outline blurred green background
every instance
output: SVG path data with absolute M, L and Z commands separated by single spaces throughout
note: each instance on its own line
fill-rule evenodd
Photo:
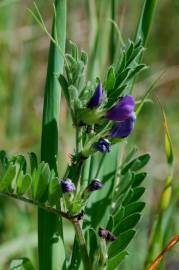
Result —
M 27 8 L 33 9 L 33 1 L 27 0 L 0 0 L 0 139 L 0 148 L 5 149 L 10 153 L 26 153 L 34 150 L 38 156 L 40 152 L 41 122 L 43 103 L 43 92 L 46 74 L 49 39 L 34 21 Z M 155 91 L 166 111 L 167 115 L 174 149 L 175 159 L 174 195 L 176 202 L 172 216 L 168 239 L 179 232 L 177 204 L 179 204 L 177 200 L 178 194 L 178 177 L 179 169 L 177 165 L 179 160 L 179 126 L 178 122 L 179 114 L 179 93 L 178 89 L 179 77 L 179 39 L 178 35 L 179 23 L 179 0 L 163 0 L 159 2 L 150 37 L 145 52 L 143 61 L 149 65 L 149 70 L 139 78 L 135 86 L 134 95 L 140 97 L 163 70 L 165 73 L 158 83 Z M 138 233 L 129 248 L 129 256 L 120 268 L 124 270 L 142 270 L 147 252 L 148 238 L 150 227 L 155 218 L 160 196 L 167 173 L 167 169 L 164 151 L 164 136 L 161 111 L 153 95 L 153 103 L 146 104 L 136 124 L 135 130 L 129 141 L 129 145 L 133 143 L 137 145 L 141 152 L 146 151 L 151 153 L 152 158 L 148 168 L 149 176 L 146 182 L 147 190 L 144 200 L 148 203 L 143 217 L 138 227 Z M 36 209 L 19 202 L 0 197 L 0 269 L 6 269 L 10 259 L 20 256 L 28 256 L 35 262 L 37 247 L 36 224 Z M 95 16 L 93 19 L 93 0 L 68 0 L 68 39 L 74 41 L 83 49 L 91 53 L 93 45 L 95 30 Z M 125 42 L 134 37 L 136 25 L 143 0 L 120 0 L 117 16 L 117 20 Z M 59 176 L 63 175 L 65 165 L 68 161 L 68 154 L 73 151 L 73 129 L 69 120 L 66 105 L 62 96 L 60 129 L 61 129 L 60 137 Z M 101 55 L 97 55 L 100 67 L 100 75 L 104 76 L 107 57 L 103 57 L 109 52 L 110 38 L 107 39 L 110 22 L 108 17 L 107 8 L 108 0 L 96 0 L 98 8 L 94 14 L 98 15 L 103 1 L 103 7 L 100 24 L 103 30 L 101 34 L 103 41 L 100 46 Z M 38 0 L 38 4 L 49 30 L 53 13 L 52 1 L 48 0 Z M 167 256 L 167 265 L 166 269 L 171 270 L 179 269 L 179 247 L 176 246 Z M 72 229 L 66 223 L 67 237 L 68 244 L 74 235 Z

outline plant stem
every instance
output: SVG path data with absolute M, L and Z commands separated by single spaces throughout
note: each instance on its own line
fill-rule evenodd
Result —
M 98 168 L 96 173 L 95 178 L 97 179 L 102 167 L 102 165 L 104 161 L 106 154 L 103 154 L 99 162 Z
M 49 53 L 48 65 L 44 99 L 43 119 L 42 128 L 41 160 L 47 162 L 51 168 L 57 173 L 57 169 L 58 139 L 59 108 L 60 96 L 60 86 L 56 75 L 63 72 L 63 68 L 64 60 L 63 56 L 53 42 L 51 41 Z M 56 216 L 55 215 L 44 210 L 39 208 L 38 213 L 38 241 L 39 263 L 39 270 L 52 270 L 58 266 L 59 268 L 64 262 L 65 258 L 61 255 L 53 256 L 53 247 L 54 243 L 53 238 L 54 233 L 58 230 L 58 234 L 61 237 L 62 241 L 60 241 L 61 245 L 61 251 L 63 248 L 63 240 L 62 225 L 61 218 Z M 56 0 L 55 5 L 56 15 L 53 23 L 53 27 L 52 34 L 53 38 L 57 38 L 60 43 L 61 50 L 64 52 L 65 51 L 66 29 L 66 0 Z
M 91 270 L 92 268 L 91 262 L 88 255 L 87 249 L 86 242 L 84 238 L 81 226 L 78 220 L 76 219 L 77 220 L 73 220 L 73 223 L 75 230 L 78 241 L 79 247 L 80 247 L 81 255 L 83 261 L 84 267 L 85 270 Z
M 76 153 L 77 155 L 80 151 L 81 145 L 81 128 L 77 127 L 76 128 Z
M 100 239 L 100 256 L 99 267 L 98 265 L 99 269 L 100 270 L 106 270 L 107 266 L 108 255 L 107 252 L 106 240 L 104 239 Z
M 70 217 L 69 214 L 62 211 L 58 209 L 45 205 L 44 204 L 37 201 L 32 200 L 25 197 L 16 195 L 17 194 L 7 193 L 0 193 L 0 195 L 4 196 L 18 200 L 22 201 L 26 203 L 33 204 L 31 205 L 37 206 L 42 209 L 46 211 L 56 215 L 58 216 L 60 215 L 68 220 L 70 220 L 74 217 Z

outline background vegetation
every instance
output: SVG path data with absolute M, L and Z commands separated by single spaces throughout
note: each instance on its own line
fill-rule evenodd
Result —
M 33 3 L 29 0 L 0 0 L 0 7 L 0 120 L 0 148 L 12 153 L 22 153 L 34 150 L 39 156 L 40 150 L 41 124 L 43 98 L 43 92 L 46 74 L 47 56 L 49 44 L 48 38 L 35 23 L 27 8 L 32 8 Z M 138 96 L 142 94 L 158 75 L 161 71 L 165 71 L 165 75 L 160 80 L 155 91 L 166 111 L 170 128 L 171 135 L 174 148 L 175 160 L 174 193 L 170 208 L 172 212 L 167 238 L 168 240 L 179 232 L 178 218 L 179 214 L 177 207 L 179 194 L 178 183 L 179 139 L 178 131 L 179 99 L 178 85 L 179 79 L 179 51 L 177 30 L 179 26 L 179 0 L 164 0 L 159 2 L 151 34 L 144 56 L 144 60 L 150 67 L 138 81 L 135 90 L 135 95 Z M 143 268 L 148 246 L 148 237 L 151 226 L 155 219 L 160 196 L 167 176 L 167 168 L 164 151 L 164 135 L 161 112 L 155 97 L 153 95 L 153 103 L 146 104 L 129 142 L 137 144 L 141 152 L 146 151 L 150 152 L 152 157 L 148 169 L 150 174 L 146 182 L 147 190 L 144 200 L 147 204 L 143 217 L 139 225 L 138 233 L 129 248 L 130 254 L 121 269 L 128 269 L 139 270 Z M 36 230 L 36 209 L 22 203 L 0 197 L 0 268 L 5 269 L 10 259 L 19 256 L 25 256 L 33 258 L 35 265 L 35 258 L 37 242 Z M 106 9 L 107 0 L 96 0 L 99 8 L 94 12 L 92 4 L 93 0 L 74 0 L 68 2 L 68 39 L 73 40 L 82 48 L 91 53 L 93 42 L 95 38 L 95 20 L 100 18 L 101 34 L 100 50 L 96 50 L 101 74 L 103 74 L 103 68 L 107 60 L 105 56 L 109 40 L 108 33 L 108 27 L 110 23 Z M 124 41 L 134 37 L 134 30 L 143 0 L 120 0 L 117 17 Z M 69 161 L 68 153 L 72 152 L 74 143 L 72 137 L 73 129 L 69 120 L 65 102 L 63 102 L 61 108 L 62 119 L 60 125 L 61 131 L 61 138 L 60 160 L 64 165 Z M 48 26 L 50 26 L 53 10 L 51 0 L 38 0 L 38 4 Z M 179 247 L 176 246 L 167 256 L 167 264 L 166 269 L 170 270 L 179 269 L 179 261 L 178 257 Z M 66 224 L 68 248 L 73 237 L 73 229 Z M 63 176 L 64 166 L 58 172 Z M 94 65 L 94 69 L 98 70 L 98 66 Z

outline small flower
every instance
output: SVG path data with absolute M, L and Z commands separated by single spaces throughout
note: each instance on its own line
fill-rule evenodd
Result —
M 99 236 L 107 241 L 114 241 L 118 238 L 114 235 L 109 231 L 105 229 L 100 227 L 98 232 Z
M 76 188 L 75 187 L 74 183 L 68 178 L 61 180 L 60 184 L 63 192 L 66 193 L 72 192 L 75 191 Z
M 116 123 L 112 128 L 110 132 L 111 137 L 114 138 L 123 138 L 128 137 L 131 133 L 134 127 L 134 124 L 136 117 L 135 118 L 135 113 L 133 113 L 129 118 L 124 121 Z
M 92 180 L 92 181 L 87 188 L 87 191 L 91 192 L 96 191 L 102 188 L 103 186 L 102 182 L 100 181 L 101 180 L 96 179 Z
M 98 151 L 104 153 L 109 152 L 111 151 L 111 147 L 110 142 L 106 139 L 101 138 L 98 142 L 94 144 L 94 148 Z
M 103 100 L 104 94 L 103 90 L 102 85 L 103 84 L 99 83 L 92 97 L 88 103 L 87 106 L 88 108 L 92 109 L 96 107 L 100 106 Z
M 106 118 L 110 120 L 117 121 L 123 121 L 130 117 L 133 113 L 134 112 L 135 102 L 133 96 L 125 95 L 127 96 L 121 97 L 123 98 L 119 100 L 118 103 L 109 110 L 107 111 Z

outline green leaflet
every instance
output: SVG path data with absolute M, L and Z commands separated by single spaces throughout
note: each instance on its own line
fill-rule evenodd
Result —
M 148 162 L 150 158 L 150 155 L 149 154 L 145 154 L 143 155 L 142 155 L 133 160 L 129 163 L 123 168 L 121 173 L 124 174 L 130 169 L 130 170 L 135 171 L 142 169 Z
M 124 218 L 125 208 L 122 206 L 121 205 L 115 213 L 114 211 L 114 221 L 113 228 L 111 230 Z
M 9 268 L 9 270 L 35 270 L 35 269 L 32 264 L 30 260 L 27 258 L 18 258 L 20 259 L 16 259 L 11 262 Z
M 121 194 L 125 193 L 125 192 L 130 186 L 133 180 L 133 173 L 132 175 L 131 171 L 127 171 L 127 173 L 122 176 L 120 180 L 119 187 L 118 185 L 119 193 L 118 191 L 117 196 L 121 195 Z
M 111 66 L 108 70 L 107 77 L 104 83 L 105 90 L 108 92 L 109 92 L 114 88 L 116 81 L 116 77 L 115 72 L 113 67 Z
M 32 182 L 32 178 L 30 174 L 26 174 L 25 176 L 21 170 L 17 179 L 17 194 L 20 196 L 26 193 L 27 193 L 30 188 Z
M 137 187 L 138 186 L 143 182 L 147 175 L 148 174 L 144 172 L 140 172 L 142 173 L 135 174 L 133 178 L 133 182 L 132 187 Z
M 56 205 L 59 201 L 61 195 L 60 192 L 59 181 L 57 177 L 51 177 L 49 184 L 48 193 L 48 201 L 51 206 Z
M 135 235 L 135 231 L 133 230 L 129 230 L 125 232 L 120 234 L 117 240 L 112 243 L 109 247 L 108 252 L 109 258 L 111 258 L 115 256 L 125 249 L 134 236 Z
M 124 212 L 124 216 L 127 216 L 133 213 L 140 212 L 144 209 L 145 205 L 145 203 L 143 202 L 134 202 L 132 203 L 127 205 Z
M 107 267 L 107 270 L 112 270 L 116 269 L 116 268 L 121 262 L 125 257 L 125 256 L 129 254 L 125 251 L 124 251 L 122 252 L 121 252 L 111 259 L 109 259 Z
M 25 157 L 22 155 L 18 155 L 16 156 L 12 156 L 9 161 L 11 162 L 11 161 L 15 164 L 17 172 L 17 175 L 19 171 L 20 173 L 21 169 L 25 174 L 27 167 L 27 165 Z
M 128 204 L 138 200 L 143 194 L 145 192 L 145 188 L 143 187 L 136 187 L 138 188 L 130 189 L 124 198 L 122 202 L 123 205 L 128 205 Z
M 31 173 L 33 173 L 34 170 L 37 169 L 38 165 L 38 162 L 36 154 L 34 152 L 30 152 L 29 154 L 30 164 L 31 169 Z
M 16 175 L 16 166 L 11 163 L 10 163 L 7 170 L 4 175 L 0 181 L 0 191 L 3 192 L 8 191 L 8 189 L 9 189 L 12 182 Z
M 140 214 L 136 213 L 134 214 L 132 214 L 123 219 L 116 227 L 114 230 L 114 234 L 117 235 L 119 235 L 124 232 L 128 230 L 133 228 L 138 222 L 140 218 Z
M 32 189 L 32 197 L 33 199 L 39 201 L 37 200 L 42 200 L 42 198 L 46 192 L 47 190 L 49 181 L 50 173 L 49 165 L 47 163 L 43 162 L 38 166 L 37 170 L 34 170 L 33 174 Z

